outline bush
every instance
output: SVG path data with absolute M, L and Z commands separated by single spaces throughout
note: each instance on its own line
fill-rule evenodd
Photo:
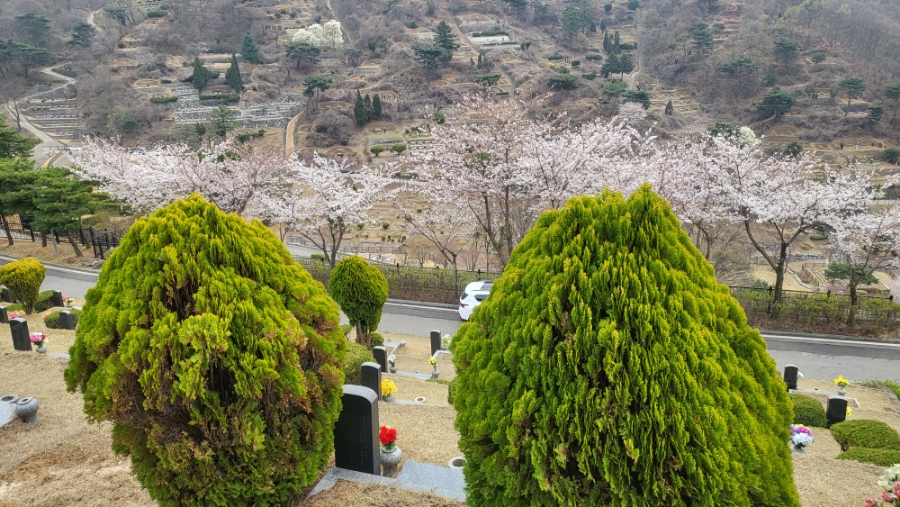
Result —
M 881 159 L 886 162 L 897 165 L 900 165 L 900 150 L 893 148 L 889 148 L 884 150 L 882 154 Z
M 583 73 L 582 76 L 583 79 L 588 80 L 593 80 L 598 76 L 594 73 Z
M 170 103 L 178 101 L 178 96 L 165 96 L 163 97 L 151 97 L 149 102 L 158 104 L 165 103 Z
M 135 223 L 103 266 L 97 285 L 89 290 L 68 367 L 64 374 L 68 389 L 82 391 L 85 411 L 91 421 L 113 421 L 113 451 L 130 456 L 136 477 L 160 505 L 287 505 L 303 488 L 315 482 L 333 451 L 333 428 L 340 410 L 346 340 L 339 334 L 338 309 L 322 287 L 301 266 L 291 261 L 290 253 L 270 230 L 256 219 L 249 223 L 236 214 L 225 214 L 196 194 L 163 207 Z
M 371 342 L 371 346 L 373 347 L 377 346 L 381 346 L 384 344 L 384 340 L 383 336 L 379 333 L 375 332 L 370 333 Z
M 353 328 L 354 327 L 349 324 L 345 324 L 341 325 L 341 330 L 345 337 L 347 336 L 347 335 Z
M 536 506 L 551 505 L 657 506 L 686 505 L 799 506 L 787 441 L 793 414 L 781 377 L 758 331 L 750 327 L 736 300 L 715 279 L 714 270 L 692 243 L 667 203 L 645 185 L 626 200 L 617 193 L 571 198 L 563 209 L 545 212 L 512 253 L 502 275 L 470 321 L 462 324 L 453 340 L 457 385 L 453 395 L 460 448 L 466 456 L 467 505 L 471 507 L 502 505 Z
M 329 292 L 347 316 L 351 325 L 356 326 L 357 334 L 357 342 L 370 348 L 370 333 L 376 329 L 380 321 L 383 306 L 388 296 L 388 288 L 387 281 L 383 274 L 363 259 L 357 256 L 350 256 L 341 260 L 331 272 L 329 280 Z
M 586 56 L 585 54 L 585 59 L 589 61 L 600 61 L 602 60 L 602 56 L 598 54 L 587 54 Z
M 315 261 L 325 262 L 326 260 L 324 254 L 321 254 L 315 253 L 310 255 L 310 260 Z
M 364 362 L 377 362 L 370 350 L 366 347 L 357 343 L 347 342 L 347 355 L 342 367 L 345 376 L 344 383 L 358 385 L 362 383 L 361 374 L 361 367 Z
M 837 459 L 846 460 L 852 460 L 864 463 L 869 463 L 880 466 L 888 467 L 900 462 L 900 450 L 888 449 L 873 449 L 858 447 L 854 447 L 839 455 Z
M 48 315 L 44 320 L 44 326 L 51 329 L 59 329 L 62 327 L 59 325 L 60 315 L 61 312 L 53 312 Z M 81 311 L 72 309 L 73 310 L 69 310 L 73 316 L 76 327 L 78 322 Z
M 900 437 L 895 430 L 883 422 L 874 420 L 852 420 L 834 424 L 830 429 L 834 438 L 840 445 L 843 451 L 856 447 L 875 449 L 881 449 L 900 450 Z
M 793 403 L 794 416 L 793 423 L 813 427 L 826 427 L 827 423 L 825 411 L 823 406 L 817 399 L 807 396 L 799 394 L 788 394 Z
M 456 390 L 457 386 L 457 377 L 448 383 L 448 403 L 453 405 L 454 394 Z
M 24 258 L 8 263 L 0 268 L 0 284 L 6 285 L 12 292 L 16 300 L 21 301 L 26 314 L 31 314 L 39 297 L 40 287 L 44 280 L 46 273 L 44 266 L 37 260 L 33 258 Z
M 550 56 L 549 55 L 548 60 L 552 61 L 559 60 L 563 59 L 563 56 L 558 54 L 554 54 Z
M 16 303 L 5 306 L 5 309 L 9 312 L 15 311 L 24 312 L 24 306 L 20 303 Z
M 146 16 L 149 18 L 161 18 L 166 17 L 167 13 L 165 10 L 153 10 L 155 11 L 151 11 L 147 12 Z
M 827 54 L 824 52 L 815 52 L 811 57 L 812 62 L 817 64 L 823 62 L 827 58 Z
M 40 292 L 36 301 L 34 305 L 34 312 L 42 312 L 48 310 L 54 306 L 53 301 L 54 290 L 49 290 Z

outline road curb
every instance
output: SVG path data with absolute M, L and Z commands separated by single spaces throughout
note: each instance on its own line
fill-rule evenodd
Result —
M 393 299 L 388 298 L 387 301 L 389 303 L 398 304 L 402 304 L 420 306 L 444 309 L 458 309 L 458 305 L 452 304 L 429 302 L 415 301 L 411 300 Z
M 889 339 L 885 340 L 868 337 L 858 336 L 852 336 L 832 334 L 811 333 L 791 332 L 759 329 L 760 333 L 764 335 L 769 335 L 779 337 L 790 337 L 813 338 L 852 341 L 862 341 L 875 343 L 892 344 L 900 344 L 900 340 L 896 339 Z
M 94 269 L 48 262 L 38 259 L 41 264 L 48 267 L 64 270 L 76 271 L 87 274 L 99 275 L 100 270 Z M 0 254 L 0 260 L 11 262 L 24 258 L 24 256 L 17 256 L 6 254 Z

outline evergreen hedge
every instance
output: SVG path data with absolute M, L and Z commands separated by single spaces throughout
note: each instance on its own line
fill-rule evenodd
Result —
M 364 362 L 377 362 L 369 349 L 362 345 L 355 343 L 347 342 L 347 354 L 344 362 L 342 368 L 345 376 L 344 383 L 349 384 L 360 385 L 362 381 L 361 376 L 361 367 Z
M 833 437 L 840 445 L 843 451 L 856 447 L 875 449 L 883 449 L 900 450 L 900 435 L 892 428 L 881 421 L 860 419 L 861 420 L 850 420 L 834 424 L 830 429 Z
M 44 280 L 46 273 L 44 266 L 35 258 L 22 258 L 0 267 L 0 284 L 6 285 L 12 292 L 15 298 L 22 302 L 26 314 L 31 314 L 39 297 L 40 287 Z
M 130 455 L 137 478 L 160 505 L 289 505 L 306 485 L 313 483 L 333 452 L 333 427 L 339 415 L 345 342 L 338 325 L 338 309 L 319 282 L 291 260 L 289 252 L 259 220 L 248 223 L 235 214 L 225 214 L 196 194 L 160 209 L 135 223 L 103 266 L 97 285 L 89 290 L 65 377 L 68 389 L 83 392 L 85 411 L 91 421 L 113 421 L 113 448 L 118 454 Z
M 356 327 L 357 333 L 356 338 L 357 342 L 369 348 L 371 347 L 371 332 L 377 329 L 381 316 L 383 306 L 388 296 L 388 286 L 386 278 L 380 271 L 358 256 L 349 256 L 338 262 L 330 274 L 328 290 L 341 309 L 347 316 L 350 324 Z
M 793 404 L 794 418 L 793 420 L 794 424 L 800 424 L 812 427 L 827 427 L 827 421 L 825 409 L 817 399 L 807 396 L 799 394 L 788 394 Z
M 890 449 L 874 449 L 859 447 L 854 447 L 839 455 L 837 459 L 846 460 L 852 460 L 864 463 L 868 463 L 880 466 L 888 467 L 900 462 L 900 450 Z
M 799 507 L 788 440 L 793 415 L 784 385 L 758 331 L 748 326 L 745 315 L 726 287 L 716 283 L 712 267 L 692 244 L 666 202 L 644 186 L 626 201 L 617 193 L 571 199 L 564 209 L 545 212 L 514 252 L 492 292 L 454 336 L 454 363 L 458 372 L 454 401 L 460 448 L 466 456 L 467 503 L 470 507 L 576 505 L 628 507 L 713 506 Z

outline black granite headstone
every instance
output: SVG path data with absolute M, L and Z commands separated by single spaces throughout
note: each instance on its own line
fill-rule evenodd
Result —
M 14 349 L 18 351 L 31 351 L 32 347 L 27 322 L 24 318 L 14 318 L 16 319 L 11 319 L 9 323 L 13 341 Z
M 436 351 L 441 350 L 441 332 L 433 329 L 430 333 L 431 349 L 431 355 L 433 356 Z
M 10 289 L 4 286 L 0 287 L 0 300 L 7 302 L 13 303 L 15 302 L 14 298 Z
M 59 324 L 60 328 L 70 330 L 75 330 L 75 316 L 69 311 L 60 311 Z
M 9 322 L 8 315 L 8 313 L 5 307 L 0 307 L 0 324 L 5 324 Z
M 784 376 L 784 380 L 787 385 L 787 390 L 797 389 L 798 367 L 791 364 L 785 366 Z
M 378 363 L 370 362 L 366 362 L 361 365 L 361 382 L 362 386 L 370 388 L 377 394 L 379 399 L 381 399 L 380 392 L 381 394 L 381 368 Z
M 64 305 L 62 293 L 59 291 L 53 291 L 52 300 L 53 306 L 56 307 L 63 307 Z
M 846 419 L 846 413 L 848 405 L 848 401 L 846 398 L 835 396 L 829 396 L 826 411 L 826 419 L 829 426 L 837 423 L 842 422 Z
M 382 372 L 387 372 L 387 355 L 385 347 L 381 346 L 373 347 L 373 355 L 376 360 L 380 366 Z
M 380 476 L 380 451 L 378 406 L 376 393 L 367 387 L 343 384 L 342 409 L 334 430 L 335 466 L 346 469 Z

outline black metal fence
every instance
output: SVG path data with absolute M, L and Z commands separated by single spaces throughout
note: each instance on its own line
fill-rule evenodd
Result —
M 121 234 L 107 229 L 96 229 L 92 227 L 79 227 L 70 231 L 60 232 L 53 231 L 48 233 L 48 241 L 55 239 L 57 243 L 73 243 L 92 248 L 94 257 L 104 259 L 109 250 L 119 245 Z M 0 240 L 5 240 L 11 236 L 14 241 L 41 241 L 41 235 L 39 231 L 35 231 L 28 220 L 16 215 L 0 215 Z
M 390 298 L 453 304 L 458 302 L 462 291 L 468 283 L 480 280 L 491 280 L 500 276 L 500 272 L 468 271 L 459 270 L 456 274 L 452 269 L 426 268 L 399 265 L 373 264 L 387 278 Z M 330 266 L 325 262 L 318 260 L 296 259 L 314 278 L 327 286 L 330 273 Z

